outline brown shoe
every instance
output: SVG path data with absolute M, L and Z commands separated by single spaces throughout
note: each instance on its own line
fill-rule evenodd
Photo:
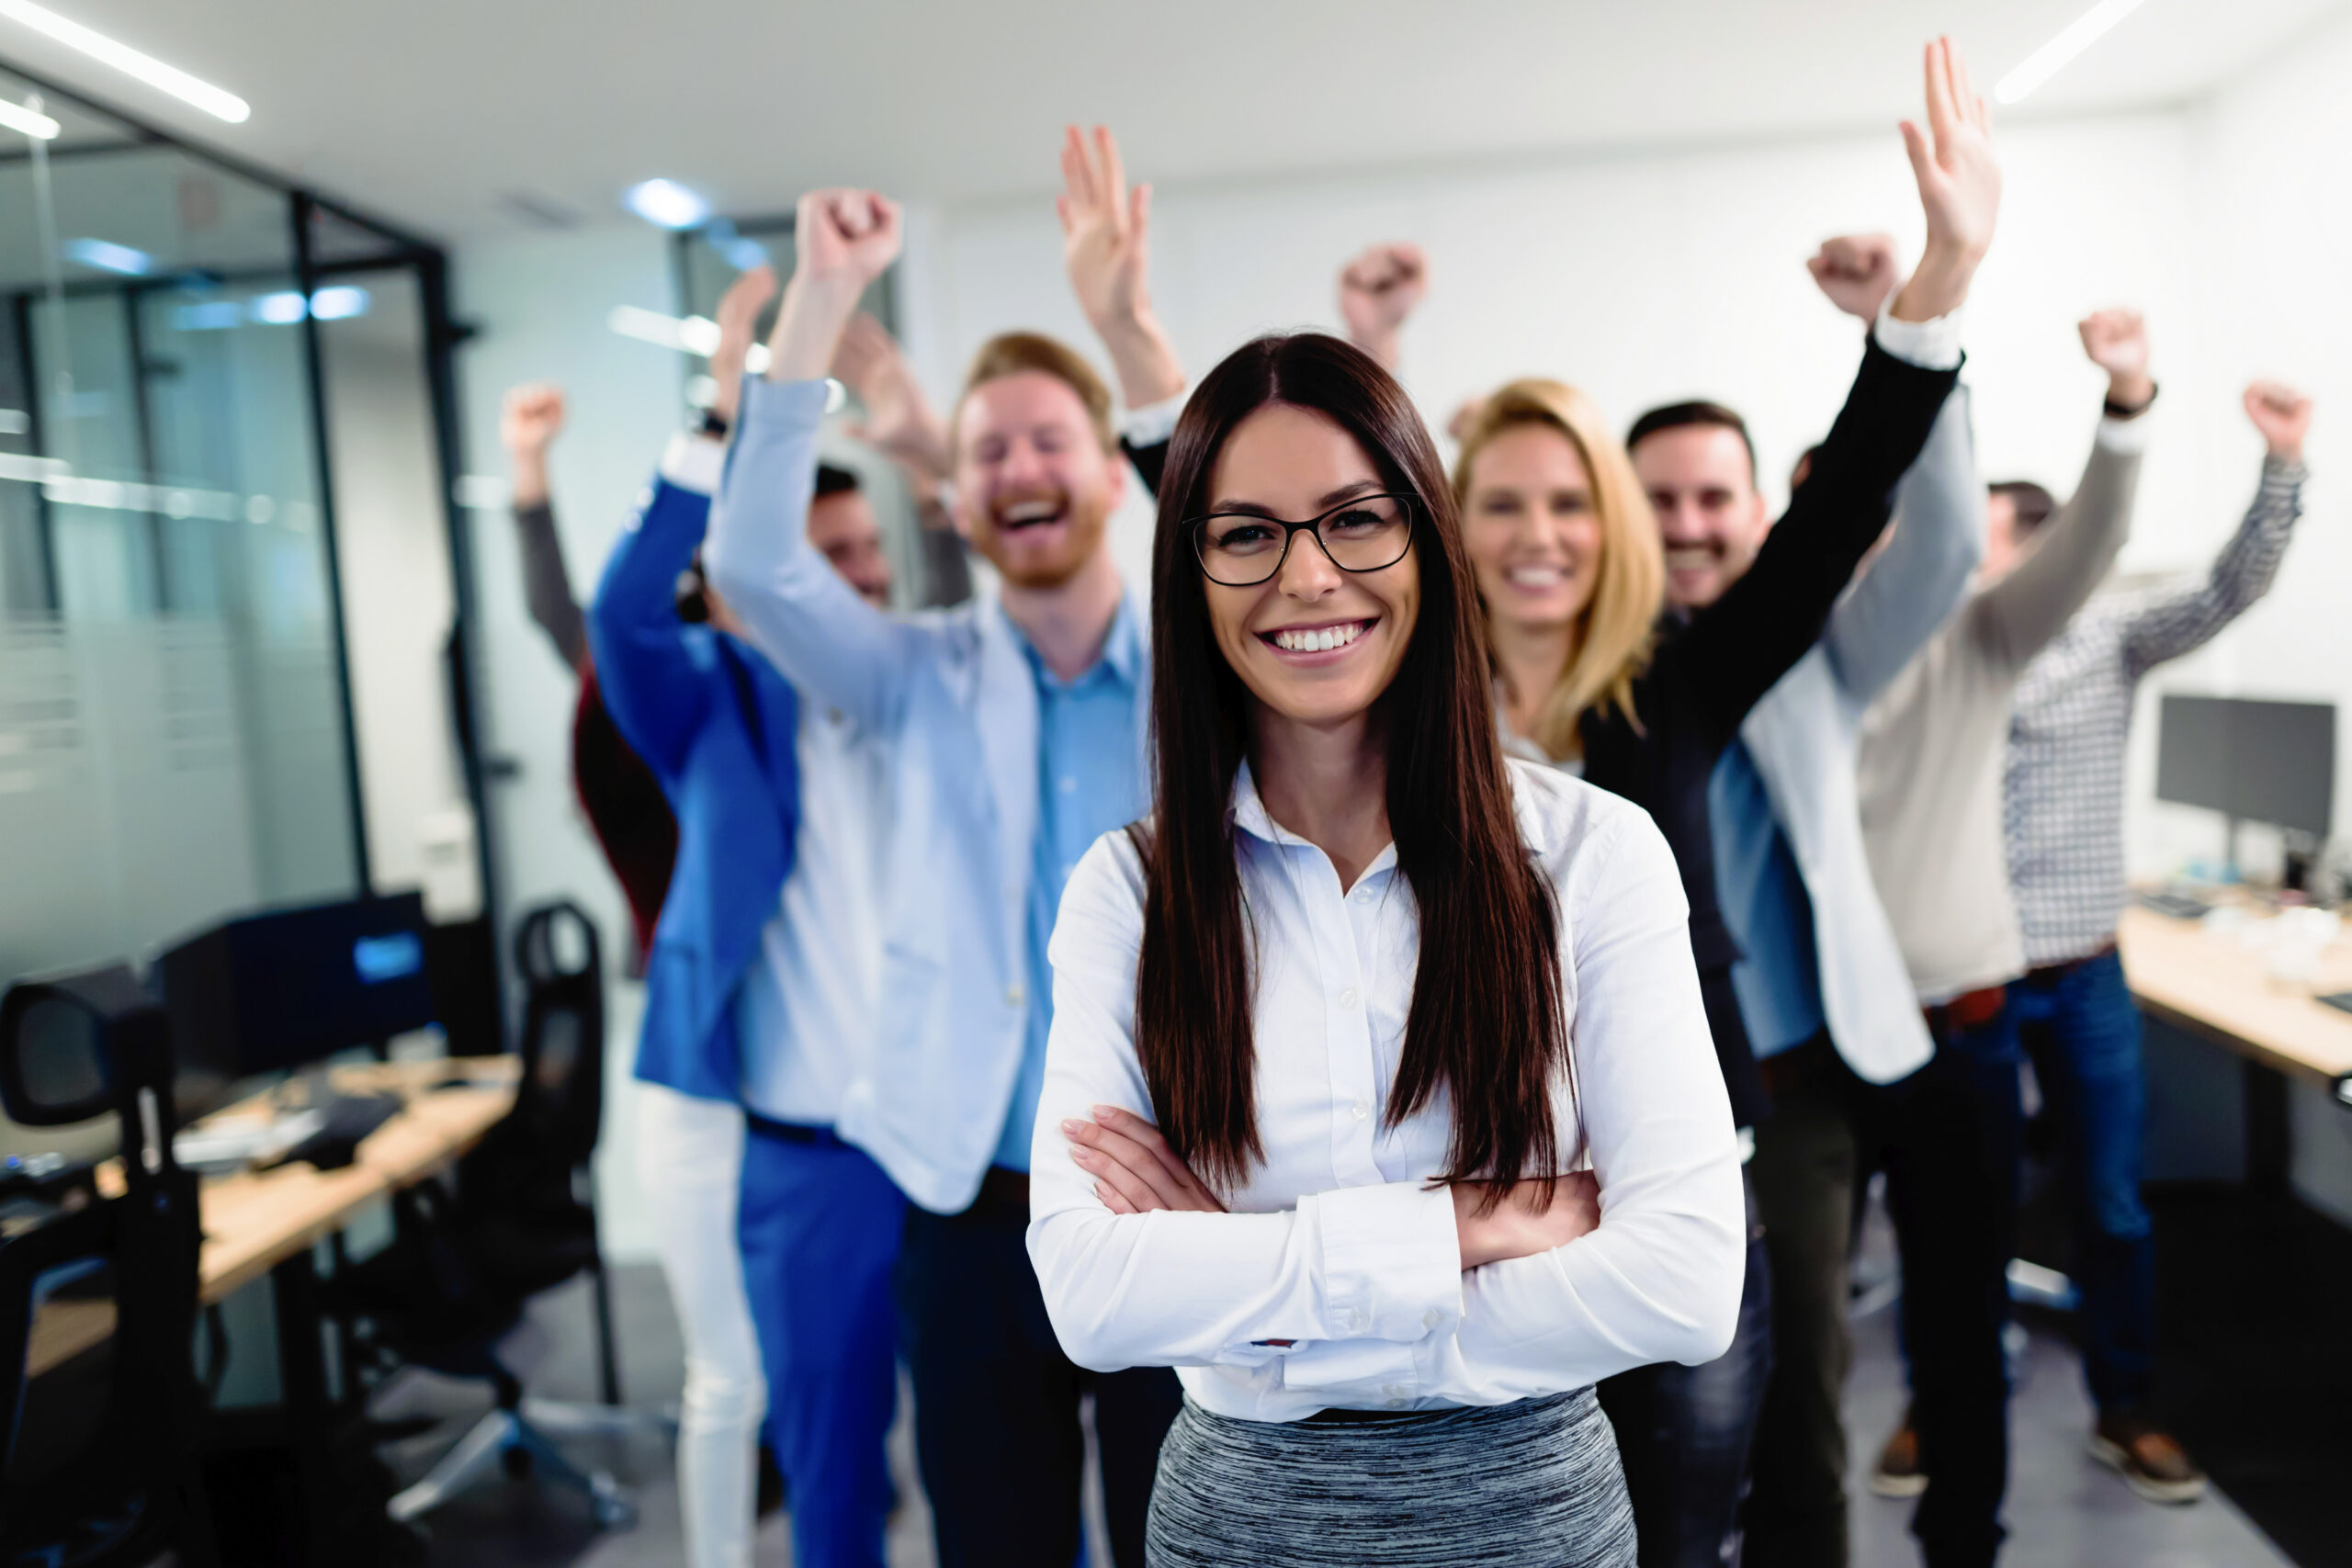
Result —
M 2127 1414 L 2101 1414 L 2088 1445 L 2091 1455 L 2117 1471 L 2136 1494 L 2154 1503 L 2190 1504 L 2204 1496 L 2209 1480 L 2189 1458 L 2175 1438 L 2148 1420 Z
M 1927 1489 L 1928 1478 L 1922 1465 L 1917 1436 L 1907 1411 L 1904 1421 L 1885 1443 L 1869 1483 L 1871 1491 L 1878 1495 L 1893 1498 L 1918 1497 Z

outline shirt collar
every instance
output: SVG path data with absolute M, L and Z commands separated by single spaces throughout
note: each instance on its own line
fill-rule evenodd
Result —
M 1272 820 L 1257 789 L 1250 764 L 1245 758 L 1237 773 L 1227 814 L 1236 828 L 1270 845 L 1312 848 L 1322 852 L 1316 845 Z M 1392 841 L 1367 865 L 1358 881 L 1396 869 L 1396 849 Z
M 1041 684 L 1067 690 L 1085 684 L 1104 670 L 1130 690 L 1140 684 L 1146 649 L 1141 618 L 1132 593 L 1123 593 L 1097 662 L 1074 680 L 1065 682 L 1049 671 L 1024 631 L 1006 615 L 1002 620 L 1030 664 L 1035 680 Z

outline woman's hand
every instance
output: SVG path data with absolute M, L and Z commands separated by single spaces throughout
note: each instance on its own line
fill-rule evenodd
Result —
M 1225 1213 L 1225 1207 L 1170 1148 L 1155 1125 L 1131 1112 L 1114 1107 L 1097 1105 L 1091 1120 L 1066 1119 L 1060 1128 L 1072 1144 L 1072 1160 L 1094 1178 L 1097 1196 L 1116 1214 L 1134 1214 L 1161 1210 Z
M 1516 1182 L 1489 1213 L 1477 1213 L 1493 1184 L 1460 1181 L 1452 1188 L 1464 1271 L 1489 1263 L 1548 1252 L 1593 1231 L 1600 1224 L 1600 1190 L 1597 1177 L 1588 1169 L 1555 1179 L 1536 1179 Z

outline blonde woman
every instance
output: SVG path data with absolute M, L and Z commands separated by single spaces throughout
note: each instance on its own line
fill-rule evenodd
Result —
M 1666 574 L 1658 529 L 1629 457 L 1587 396 L 1555 380 L 1517 380 L 1491 395 L 1465 426 L 1453 482 L 1487 625 L 1504 731 L 1513 750 L 1567 769 L 1647 808 L 1672 847 L 1689 903 L 1690 937 L 1712 1034 L 1739 1126 L 1751 1130 L 1768 1105 L 1731 979 L 1738 951 L 1717 908 L 1708 789 L 1718 759 L 1750 709 L 1815 643 L 1834 604 L 1887 524 L 1894 485 L 1918 455 L 1959 374 L 1955 311 L 1990 239 L 1999 186 L 1982 114 L 1941 39 L 1927 54 L 1931 139 L 1904 127 L 1928 225 L 1921 266 L 1876 322 L 1845 406 L 1787 513 L 1763 537 L 1745 572 L 1711 604 L 1684 618 L 1663 619 Z M 1748 1271 L 1738 1335 L 1727 1356 L 1702 1367 L 1652 1366 L 1607 1381 L 1600 1393 L 1618 1435 L 1645 1568 L 1736 1561 L 1738 1505 L 1770 1359 L 1770 1289 L 1751 1193 Z

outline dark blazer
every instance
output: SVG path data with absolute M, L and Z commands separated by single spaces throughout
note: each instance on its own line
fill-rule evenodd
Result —
M 1918 455 L 1960 373 L 1922 369 L 1890 355 L 1871 340 L 1845 404 L 1788 511 L 1771 529 L 1749 570 L 1716 602 L 1686 620 L 1666 619 L 1651 665 L 1634 682 L 1634 719 L 1616 708 L 1588 710 L 1579 724 L 1587 780 L 1644 806 L 1673 848 L 1690 907 L 1691 941 L 1710 1023 L 1738 1124 L 1752 1125 L 1770 1109 L 1730 977 L 1740 953 L 1717 905 L 1708 803 L 1710 775 L 1748 712 L 1818 638 L 1830 611 L 1890 518 L 1895 485 Z

